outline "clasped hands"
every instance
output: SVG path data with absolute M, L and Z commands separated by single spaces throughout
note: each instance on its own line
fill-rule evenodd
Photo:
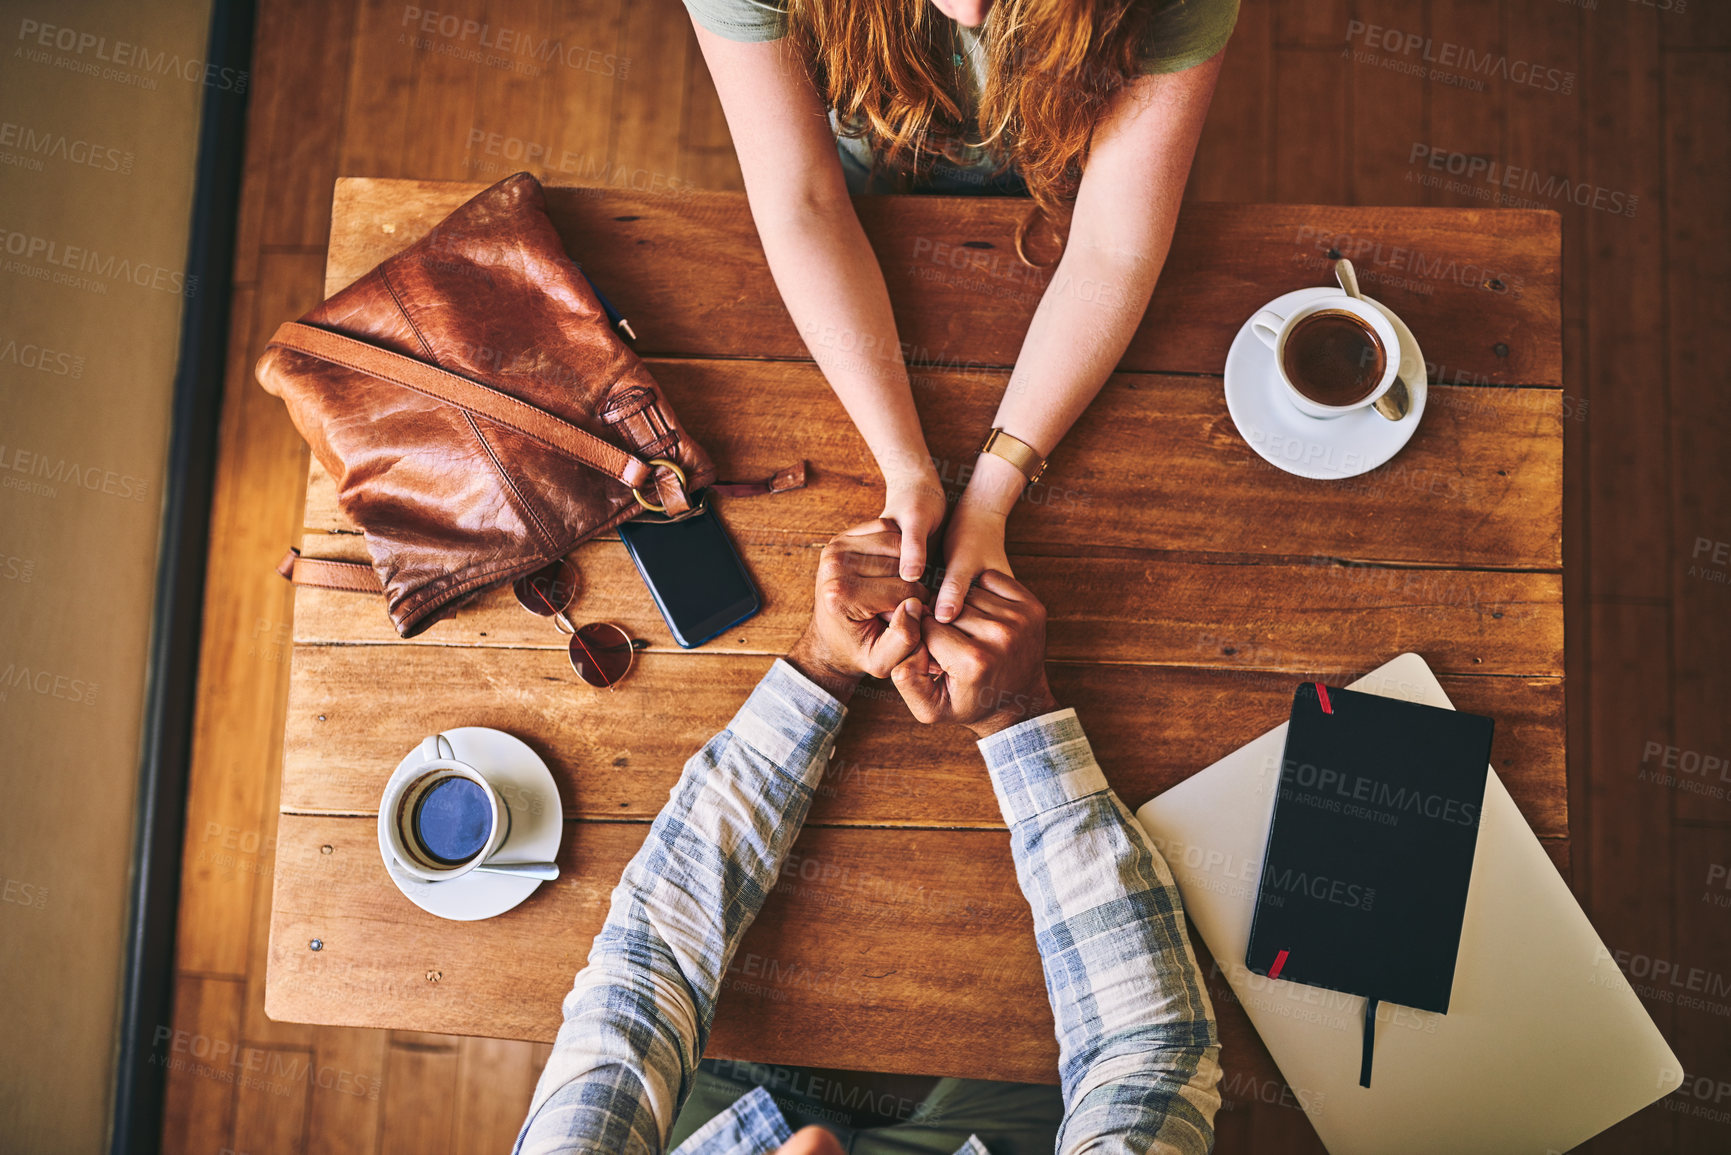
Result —
M 827 543 L 819 562 L 812 622 L 786 658 L 805 675 L 842 701 L 848 700 L 862 675 L 891 679 L 914 716 L 923 723 L 952 722 L 966 726 L 980 738 L 1057 708 L 1044 675 L 1046 609 L 1026 588 L 1005 573 L 986 570 L 966 592 L 960 613 L 950 623 L 939 622 L 927 609 L 928 589 L 901 576 L 902 536 L 894 523 L 880 519 L 847 530 Z

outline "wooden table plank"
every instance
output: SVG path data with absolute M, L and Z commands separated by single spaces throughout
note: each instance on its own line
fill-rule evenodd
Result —
M 1314 672 L 1364 669 L 1381 652 L 1419 651 L 1437 673 L 1561 676 L 1564 638 L 1559 575 L 1548 573 L 1283 563 L 1261 563 L 1252 571 L 1241 565 L 1154 558 L 1017 555 L 1011 558 L 1015 575 L 1041 598 L 1048 611 L 1047 653 L 1052 659 Z M 543 619 L 525 612 L 507 586 L 493 589 L 407 643 L 399 638 L 379 598 L 307 587 L 296 592 L 295 641 L 304 643 L 564 649 L 568 642 Z M 741 547 L 764 600 L 759 616 L 703 646 L 706 653 L 784 654 L 807 624 L 822 538 L 790 539 L 781 544 L 747 543 Z M 678 649 L 617 537 L 588 541 L 571 554 L 583 581 L 571 611 L 581 619 L 615 621 L 658 652 Z M 309 536 L 308 550 L 324 557 L 369 561 L 363 540 L 353 535 Z
M 1213 204 L 1185 204 L 1169 258 L 1141 326 L 1120 364 L 1125 370 L 1218 373 L 1234 332 L 1255 310 L 1281 292 L 1320 283 L 1315 261 L 1334 245 L 1390 275 L 1376 293 L 1410 323 L 1432 361 L 1475 383 L 1561 385 L 1559 218 L 1544 211 Z M 692 192 L 679 196 L 550 188 L 549 212 L 571 251 L 634 324 L 642 354 L 738 356 L 738 335 L 751 333 L 753 356 L 802 359 L 809 356 L 774 287 L 742 193 Z M 1027 206 L 1013 198 L 859 197 L 854 206 L 882 264 L 903 343 L 911 360 L 963 367 L 1012 365 L 1049 274 L 1020 264 L 1012 240 Z M 485 184 L 347 178 L 337 182 L 326 289 L 333 293 L 427 231 Z M 1112 292 L 1082 284 L 1058 287 L 1111 308 Z M 806 337 L 852 349 L 849 334 L 819 331 Z
M 1056 1048 L 1027 906 L 1017 888 L 1006 833 L 811 829 L 796 844 L 792 877 L 779 884 L 737 954 L 724 987 L 710 1053 L 794 1064 L 849 1054 L 862 1069 L 1053 1081 Z M 416 909 L 390 884 L 378 855 L 372 819 L 284 816 L 271 955 L 271 1016 L 285 1018 L 338 1015 L 343 1026 L 410 1022 L 442 1032 L 550 1040 L 559 1024 L 560 1002 L 604 918 L 610 893 L 647 831 L 642 823 L 569 825 L 559 858 L 564 874 L 508 915 L 477 923 L 450 923 Z M 967 1055 L 950 1044 L 956 1037 L 1004 1039 L 1003 1052 Z M 915 885 L 880 873 L 891 840 L 895 857 L 918 870 Z M 824 879 L 802 883 L 800 868 Z
M 1052 457 L 1046 482 L 1032 490 L 1008 523 L 1011 548 L 1037 543 L 1075 553 L 1147 548 L 1472 566 L 1554 569 L 1560 565 L 1561 396 L 1556 390 L 1435 387 L 1421 427 L 1395 461 L 1360 477 L 1321 483 L 1280 471 L 1257 456 L 1231 422 L 1218 379 L 1122 374 L 1112 377 Z M 681 418 L 730 478 L 764 477 L 792 461 L 809 460 L 812 480 L 805 490 L 727 504 L 729 526 L 744 546 L 792 534 L 803 540 L 828 536 L 881 512 L 882 485 L 865 445 L 814 364 L 680 359 L 651 366 Z M 939 373 L 916 377 L 915 399 L 941 479 L 956 486 L 964 480 L 1005 385 L 1002 373 Z M 329 477 L 318 470 L 308 488 L 306 525 L 319 531 L 351 530 Z M 1311 451 L 1294 445 L 1280 450 L 1297 459 Z
M 459 725 L 490 725 L 519 735 L 550 762 L 566 816 L 600 820 L 653 818 L 687 758 L 728 722 L 769 664 L 763 656 L 648 654 L 615 693 L 594 691 L 579 682 L 561 651 L 417 647 L 298 646 L 295 653 L 284 761 L 283 809 L 296 812 L 373 813 L 391 769 L 428 733 Z M 1108 779 L 1133 809 L 1285 719 L 1299 674 L 1055 662 L 1048 667 L 1055 696 L 1077 706 Z M 897 826 L 1001 826 L 1001 818 L 978 754 L 962 728 L 919 725 L 888 684 L 870 684 L 856 696 L 811 818 L 815 822 Z M 1459 708 L 1497 717 L 1493 760 L 1526 817 L 1543 836 L 1568 832 L 1562 748 L 1563 699 L 1560 678 L 1442 677 L 1442 685 Z M 1330 679 L 1343 682 L 1393 655 L 1383 652 Z
M 820 1066 L 844 1055 L 854 1069 L 1055 1083 L 1057 1047 L 1027 907 L 1016 882 L 1006 833 L 999 831 L 885 831 L 807 827 L 796 844 L 784 875 L 742 943 L 723 987 L 708 1056 Z M 270 965 L 270 1015 L 362 1026 L 411 1022 L 444 1033 L 550 1040 L 559 1028 L 561 1001 L 604 919 L 611 889 L 647 831 L 643 823 L 570 823 L 558 858 L 564 873 L 514 910 L 493 920 L 454 924 L 419 911 L 393 888 L 378 857 L 374 821 L 365 817 L 283 816 Z M 1240 1008 L 1224 1001 L 1217 1006 L 1224 1037 L 1245 1039 L 1250 1029 Z M 1551 839 L 1546 846 L 1566 867 L 1568 846 Z M 991 1045 L 957 1046 L 957 1040 L 990 1041 Z

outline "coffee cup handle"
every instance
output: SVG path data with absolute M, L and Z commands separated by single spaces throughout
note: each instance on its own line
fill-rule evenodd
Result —
M 445 735 L 441 733 L 426 738 L 421 745 L 420 754 L 423 761 L 454 760 L 454 750 Z
M 1256 336 L 1271 350 L 1276 346 L 1280 332 L 1286 322 L 1284 318 L 1270 310 L 1265 309 L 1258 312 L 1251 320 L 1251 327 Z

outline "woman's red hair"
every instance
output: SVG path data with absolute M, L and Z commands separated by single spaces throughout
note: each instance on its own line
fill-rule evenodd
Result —
M 923 174 L 939 159 L 960 161 L 964 146 L 982 146 L 1000 166 L 1013 165 L 1042 209 L 1059 216 L 1075 194 L 1094 126 L 1112 95 L 1137 73 L 1149 8 L 1145 0 L 998 0 L 985 33 L 988 67 L 977 123 L 967 123 L 962 98 L 964 65 L 954 61 L 962 51 L 955 24 L 926 0 L 789 0 L 790 35 L 811 69 L 820 92 L 837 111 L 843 133 L 868 140 L 880 164 L 897 173 Z

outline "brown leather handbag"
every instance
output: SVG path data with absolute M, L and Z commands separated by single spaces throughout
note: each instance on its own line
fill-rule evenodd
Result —
M 650 509 L 675 517 L 691 512 L 695 493 L 714 479 L 713 463 L 677 420 L 655 380 L 615 332 L 595 290 L 564 250 L 535 177 L 519 172 L 472 198 L 428 234 L 301 318 L 279 327 L 255 369 L 262 386 L 285 401 L 293 421 L 336 484 L 341 508 L 364 532 L 372 567 L 289 556 L 284 574 L 303 584 L 383 591 L 399 635 L 410 638 L 483 589 L 535 571 L 599 532 Z M 804 480 L 780 475 L 762 490 L 790 487 Z

